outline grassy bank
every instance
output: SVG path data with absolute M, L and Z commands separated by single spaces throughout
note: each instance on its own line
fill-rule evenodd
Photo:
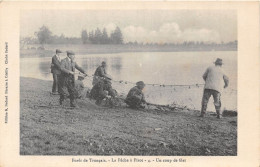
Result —
M 55 108 L 45 107 L 38 107 L 41 105 L 58 105 L 59 96 L 51 96 L 50 93 L 52 82 L 29 78 L 21 78 L 20 83 L 20 131 L 20 154 L 25 155 L 209 155 L 237 155 L 237 117 L 226 117 L 220 120 L 216 119 L 215 116 L 208 115 L 206 118 L 198 118 L 198 111 L 182 111 L 184 110 L 168 111 L 149 110 L 139 111 L 123 107 L 111 108 L 100 107 L 95 105 L 94 102 L 88 99 L 78 101 L 80 108 L 72 110 L 72 109 L 56 107 Z

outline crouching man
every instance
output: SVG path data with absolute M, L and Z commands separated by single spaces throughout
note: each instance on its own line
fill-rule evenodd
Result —
M 215 66 L 208 67 L 206 71 L 203 76 L 204 82 L 205 80 L 205 85 L 203 94 L 202 103 L 201 113 L 200 117 L 204 117 L 206 112 L 208 102 L 210 97 L 213 96 L 214 102 L 215 107 L 217 115 L 217 118 L 221 118 L 221 97 L 222 87 L 227 88 L 229 83 L 229 79 L 228 78 L 223 71 L 221 67 L 222 67 L 222 59 L 218 58 L 216 58 L 218 59 L 214 62 Z
M 81 75 L 79 75 L 78 78 L 79 79 L 75 81 L 75 85 L 76 95 L 77 97 L 75 98 L 83 99 L 87 97 L 88 90 L 89 89 L 85 87 L 83 81 L 85 77 Z
M 96 100 L 96 104 L 99 105 L 101 104 L 102 100 L 109 96 L 112 96 L 110 97 L 115 98 L 116 96 L 116 92 L 112 87 L 111 78 L 107 77 L 106 77 L 104 78 L 103 78 L 96 83 L 91 90 L 90 94 L 90 98 L 92 98 Z
M 143 81 L 140 81 L 136 83 L 136 86 L 131 89 L 130 90 L 125 100 L 126 104 L 131 108 L 137 109 L 141 108 L 145 108 L 146 101 L 144 95 L 142 91 L 144 89 L 145 85 Z

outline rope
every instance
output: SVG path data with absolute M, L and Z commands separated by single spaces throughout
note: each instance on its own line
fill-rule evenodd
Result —
M 202 88 L 205 84 L 198 83 L 196 84 L 160 84 L 146 83 L 147 87 L 145 94 L 147 102 L 152 105 L 155 106 L 165 107 L 169 108 L 169 106 L 173 108 L 188 109 L 195 109 L 200 107 L 200 101 L 202 93 Z M 115 83 L 115 88 L 118 90 L 119 96 L 124 97 L 127 93 L 131 84 L 131 86 L 137 84 L 134 82 L 122 80 L 111 80 L 112 83 Z M 79 72 L 77 72 L 73 73 L 84 77 L 86 79 L 85 80 L 84 84 L 88 85 L 90 87 L 92 86 L 92 82 L 94 77 L 94 75 L 89 76 L 85 76 L 85 75 Z M 230 89 L 224 89 L 223 93 L 227 95 L 231 98 L 235 98 L 237 91 L 238 90 L 234 89 L 228 88 Z M 233 103 L 231 103 L 231 107 L 233 108 L 234 107 Z M 188 95 L 190 94 L 188 93 L 194 93 L 192 94 Z M 196 94 L 196 96 L 193 95 Z

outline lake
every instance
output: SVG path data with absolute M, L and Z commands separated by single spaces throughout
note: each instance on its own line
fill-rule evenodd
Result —
M 214 51 L 210 52 L 146 52 L 103 54 L 76 55 L 76 62 L 85 69 L 89 75 L 93 75 L 96 69 L 101 63 L 102 61 L 106 61 L 108 66 L 107 71 L 113 78 L 114 81 L 124 81 L 122 82 L 113 82 L 113 86 L 122 94 L 126 94 L 130 88 L 134 86 L 134 83 L 141 80 L 152 85 L 147 85 L 144 91 L 148 102 L 162 104 L 170 104 L 174 103 L 191 108 L 200 109 L 200 105 L 203 91 L 203 86 L 164 86 L 167 85 L 177 85 L 204 84 L 202 76 L 208 66 L 212 65 L 216 58 L 222 58 L 224 63 L 223 68 L 230 80 L 230 86 L 222 93 L 222 103 L 224 108 L 235 110 L 237 107 L 237 56 L 237 52 L 233 51 Z M 20 75 L 23 77 L 29 77 L 47 80 L 52 80 L 52 76 L 50 72 L 51 57 L 38 57 L 34 58 L 20 58 Z M 91 79 L 89 78 L 84 81 L 87 86 L 91 87 Z M 209 110 L 215 110 L 211 99 L 209 103 Z M 65 52 L 60 58 L 66 58 Z

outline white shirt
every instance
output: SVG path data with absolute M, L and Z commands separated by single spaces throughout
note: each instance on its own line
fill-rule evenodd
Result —
M 205 73 L 204 72 L 203 78 L 205 81 L 205 85 L 204 89 L 210 89 L 215 90 L 221 93 L 223 89 L 224 85 L 228 85 L 228 78 L 225 74 L 221 67 L 222 66 L 210 66 L 212 67 L 208 67 Z

